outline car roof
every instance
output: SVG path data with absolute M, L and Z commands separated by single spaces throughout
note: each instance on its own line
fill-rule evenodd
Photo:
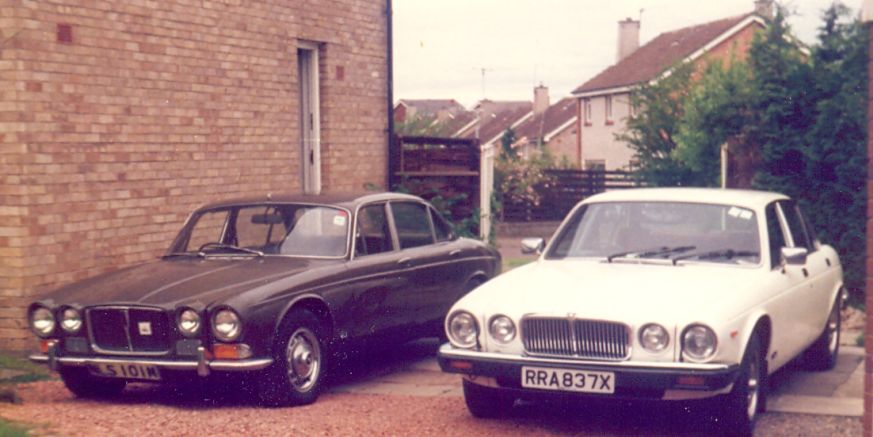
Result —
M 789 197 L 780 193 L 752 190 L 708 188 L 686 188 L 642 188 L 615 190 L 588 197 L 583 203 L 606 202 L 655 201 L 685 202 L 734 205 L 754 209 L 763 208 L 772 201 L 789 199 Z
M 202 210 L 239 205 L 279 204 L 296 203 L 327 205 L 341 207 L 354 210 L 358 205 L 372 202 L 392 200 L 400 200 L 423 201 L 419 197 L 402 193 L 384 192 L 368 192 L 364 193 L 334 193 L 314 195 L 281 193 L 277 194 L 269 193 L 263 196 L 257 196 L 234 198 L 208 203 L 198 208 Z

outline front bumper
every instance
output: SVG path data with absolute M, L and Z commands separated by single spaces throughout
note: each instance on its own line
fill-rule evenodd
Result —
M 56 352 L 56 345 L 49 346 L 48 354 L 35 354 L 28 356 L 31 361 L 39 363 L 46 363 L 54 371 L 60 366 L 83 367 L 96 366 L 100 364 L 134 364 L 148 366 L 155 366 L 162 369 L 181 371 L 196 371 L 197 375 L 204 377 L 209 375 L 213 371 L 221 371 L 238 372 L 262 370 L 274 363 L 272 358 L 249 359 L 243 360 L 208 360 L 203 347 L 198 347 L 196 360 L 182 360 L 146 359 L 133 357 L 127 358 L 67 356 L 57 357 Z
M 610 362 L 519 356 L 458 349 L 446 343 L 438 351 L 438 362 L 444 372 L 461 374 L 474 383 L 516 391 L 520 394 L 568 394 L 604 398 L 681 400 L 700 399 L 730 392 L 739 372 L 739 364 L 651 363 L 643 363 L 627 361 Z M 615 394 L 588 394 L 561 392 L 521 387 L 522 366 L 534 366 L 570 370 L 610 372 L 614 374 Z

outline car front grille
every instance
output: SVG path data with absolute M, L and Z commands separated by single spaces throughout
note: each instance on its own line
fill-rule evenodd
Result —
M 171 330 L 168 315 L 163 311 L 156 308 L 134 307 L 95 307 L 86 310 L 86 319 L 91 342 L 97 352 L 107 354 L 134 354 L 159 355 L 167 353 L 170 349 L 169 335 Z
M 553 356 L 605 360 L 624 360 L 630 357 L 630 330 L 627 325 L 615 322 L 569 318 L 527 317 L 522 319 L 521 326 L 521 336 L 525 351 L 532 355 Z

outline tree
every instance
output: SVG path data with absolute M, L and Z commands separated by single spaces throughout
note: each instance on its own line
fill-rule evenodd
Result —
M 747 146 L 759 148 L 761 157 L 760 168 L 755 177 L 755 187 L 779 192 L 798 198 L 809 189 L 805 176 L 805 130 L 812 123 L 810 107 L 814 104 L 814 97 L 808 93 L 811 78 L 809 65 L 794 39 L 790 35 L 783 11 L 780 7 L 775 17 L 764 32 L 757 34 L 749 52 L 749 64 L 753 74 L 751 84 L 754 90 L 750 107 L 752 115 L 745 137 Z
M 700 176 L 690 167 L 675 157 L 674 152 L 677 147 L 676 137 L 680 122 L 684 115 L 684 103 L 692 88 L 691 76 L 694 68 L 691 64 L 681 64 L 672 69 L 670 74 L 653 84 L 645 84 L 638 87 L 631 95 L 631 104 L 639 110 L 637 115 L 629 119 L 625 131 L 616 135 L 616 139 L 628 144 L 639 164 L 635 176 L 652 186 L 686 186 L 699 184 Z
M 726 68 L 719 61 L 708 64 L 702 76 L 692 89 L 685 103 L 684 115 L 679 124 L 674 158 L 688 166 L 696 174 L 695 181 L 704 186 L 720 186 L 720 152 L 722 144 L 729 143 L 736 148 L 742 147 L 746 128 L 752 117 L 750 103 L 753 98 L 753 89 L 750 85 L 751 73 L 746 64 L 733 60 Z M 746 151 L 732 149 L 731 153 L 741 153 Z
M 501 140 L 501 156 L 507 159 L 512 160 L 518 160 L 518 154 L 514 151 L 512 146 L 516 141 L 516 134 L 512 128 L 507 128 L 503 133 Z
M 806 131 L 807 153 L 806 178 L 809 182 L 809 190 L 803 197 L 807 213 L 823 240 L 831 244 L 839 251 L 844 267 L 846 285 L 857 298 L 864 286 L 865 225 L 867 202 L 866 194 L 867 160 L 866 148 L 867 60 L 867 32 L 864 26 L 852 17 L 850 11 L 843 5 L 836 3 L 825 11 L 818 37 L 819 42 L 812 53 L 812 89 L 816 102 L 811 127 Z

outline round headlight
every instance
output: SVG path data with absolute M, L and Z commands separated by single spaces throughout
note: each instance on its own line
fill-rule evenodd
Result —
M 81 314 L 76 308 L 69 307 L 64 309 L 61 315 L 61 320 L 60 325 L 63 330 L 71 334 L 77 333 L 81 328 L 83 324 Z
M 515 326 L 512 320 L 506 316 L 500 315 L 492 318 L 489 324 L 489 332 L 492 338 L 493 338 L 500 343 L 507 343 L 514 339 L 516 332 Z
M 471 348 L 475 346 L 478 335 L 478 327 L 474 316 L 465 312 L 457 312 L 450 316 L 447 326 L 448 336 L 452 343 L 459 347 L 466 348 Z
M 195 311 L 191 309 L 185 309 L 179 314 L 178 321 L 178 328 L 183 335 L 190 336 L 198 335 L 201 325 L 201 319 L 199 314 Z
M 645 350 L 655 353 L 665 350 L 669 344 L 669 335 L 667 331 L 663 326 L 656 324 L 647 324 L 642 327 L 639 332 L 639 339 L 640 343 Z
M 224 309 L 219 311 L 213 316 L 212 331 L 216 338 L 222 341 L 232 341 L 238 338 L 241 332 L 241 322 L 238 316 L 234 311 L 228 309 Z
M 717 338 L 715 333 L 709 327 L 702 325 L 694 325 L 687 327 L 683 335 L 683 355 L 692 361 L 702 361 L 711 358 L 715 353 L 717 346 Z
M 55 326 L 55 318 L 51 311 L 44 307 L 37 307 L 30 313 L 30 325 L 32 330 L 40 337 L 48 337 L 54 332 Z

